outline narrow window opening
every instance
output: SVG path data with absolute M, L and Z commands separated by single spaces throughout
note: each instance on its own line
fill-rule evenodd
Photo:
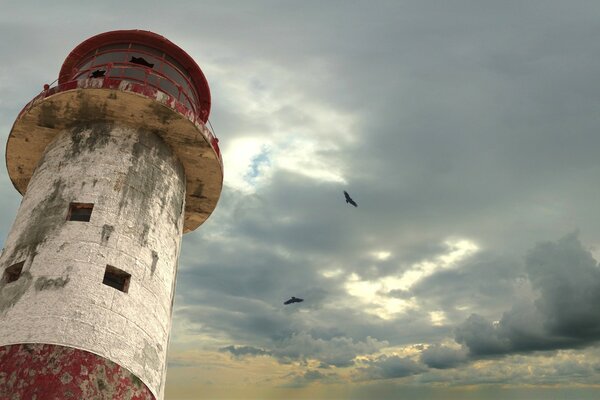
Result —
M 128 291 L 131 275 L 128 273 L 113 266 L 107 265 L 106 268 L 103 281 L 103 284 L 112 287 L 125 293 L 129 292 Z
M 2 280 L 6 283 L 10 283 L 18 280 L 21 274 L 24 263 L 24 261 L 14 264 L 10 266 L 4 271 L 3 278 Z
M 66 220 L 73 221 L 78 221 L 89 222 L 90 220 L 94 204 L 92 203 L 70 203 L 69 212 Z

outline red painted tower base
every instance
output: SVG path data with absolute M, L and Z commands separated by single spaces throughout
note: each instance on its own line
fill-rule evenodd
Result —
M 115 400 L 155 400 L 155 398 L 144 384 L 137 377 L 113 362 L 92 353 L 77 349 L 62 346 L 45 344 L 19 344 L 0 347 L 0 400 Z

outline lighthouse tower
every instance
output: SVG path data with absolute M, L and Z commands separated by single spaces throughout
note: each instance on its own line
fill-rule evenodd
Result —
M 199 227 L 214 210 L 222 188 L 222 161 L 216 139 L 206 126 L 211 105 L 209 87 L 201 70 L 189 55 L 164 37 L 148 31 L 122 30 L 100 34 L 84 41 L 65 58 L 56 87 L 45 86 L 43 92 L 26 105 L 16 119 L 6 145 L 6 161 L 10 179 L 23 198 L 0 259 L 0 399 L 38 400 L 53 399 L 162 399 L 178 259 L 182 235 Z

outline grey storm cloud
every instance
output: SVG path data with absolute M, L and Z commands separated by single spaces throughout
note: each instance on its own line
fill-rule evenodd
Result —
M 490 322 L 478 314 L 473 314 L 456 329 L 456 342 L 466 345 L 472 355 L 489 355 L 507 353 L 511 348 L 509 338 L 503 336 L 501 332 Z
M 287 375 L 292 378 L 288 383 L 282 385 L 282 387 L 293 388 L 300 388 L 305 387 L 315 382 L 324 383 L 338 383 L 340 380 L 338 374 L 330 372 L 326 373 L 323 373 L 317 370 L 308 370 L 302 374 L 295 373 Z
M 387 345 L 387 342 L 380 342 L 375 339 L 369 337 L 364 341 L 358 341 L 345 337 L 336 337 L 326 340 L 313 338 L 310 334 L 300 333 L 291 336 L 280 342 L 276 343 L 272 351 L 273 355 L 282 361 L 305 360 L 311 358 L 317 359 L 322 363 L 326 365 L 338 367 L 347 367 L 353 365 L 355 357 L 359 355 L 367 355 L 372 354 L 378 351 L 383 347 Z
M 435 344 L 430 346 L 421 352 L 420 359 L 424 364 L 431 368 L 440 369 L 453 368 L 467 361 L 468 358 L 465 349 L 457 349 L 437 344 Z
M 347 367 L 355 364 L 354 359 L 360 355 L 369 355 L 378 351 L 388 343 L 369 338 L 364 341 L 358 341 L 345 337 L 335 337 L 327 340 L 316 338 L 305 332 L 300 332 L 278 341 L 272 341 L 269 348 L 265 349 L 241 345 L 237 346 L 233 345 L 223 347 L 218 351 L 230 353 L 237 358 L 252 356 L 272 356 L 280 362 L 286 364 L 293 362 L 305 362 L 311 359 L 320 361 L 321 368 L 336 367 Z
M 525 273 L 522 259 L 496 254 L 489 251 L 483 250 L 461 264 L 460 268 L 453 268 L 440 271 L 415 284 L 407 293 L 390 292 L 389 295 L 397 296 L 416 296 L 429 308 L 443 310 L 451 321 L 463 321 L 472 311 L 466 310 L 477 310 L 483 316 L 489 317 L 500 314 L 513 305 L 515 294 Z
M 390 356 L 383 355 L 374 359 L 366 361 L 367 366 L 359 368 L 359 379 L 366 379 L 370 380 L 402 378 L 420 373 L 426 370 L 423 366 L 408 357 L 401 357 L 396 355 Z
M 583 247 L 576 234 L 571 234 L 555 242 L 546 242 L 537 245 L 526 257 L 526 270 L 528 279 L 537 297 L 534 301 L 521 301 L 504 313 L 499 321 L 494 323 L 477 314 L 473 314 L 456 329 L 456 341 L 466 346 L 471 357 L 477 357 L 512 353 L 585 347 L 600 341 L 600 310 L 597 306 L 600 302 L 600 268 L 591 253 Z
M 258 356 L 262 356 L 271 355 L 268 351 L 258 348 L 250 346 L 235 346 L 231 345 L 229 346 L 223 347 L 218 350 L 221 352 L 225 352 L 229 353 L 238 358 Z

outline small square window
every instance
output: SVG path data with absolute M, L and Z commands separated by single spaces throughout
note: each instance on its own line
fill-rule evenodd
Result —
M 89 222 L 90 220 L 94 204 L 92 203 L 70 203 L 69 212 L 66 220 L 73 221 L 78 221 Z
M 112 287 L 125 293 L 127 293 L 131 276 L 130 274 L 113 266 L 107 265 L 106 268 L 103 281 L 103 284 Z
M 3 282 L 8 283 L 10 283 L 18 280 L 21 274 L 24 263 L 24 261 L 14 264 L 10 266 L 4 271 L 3 278 Z

